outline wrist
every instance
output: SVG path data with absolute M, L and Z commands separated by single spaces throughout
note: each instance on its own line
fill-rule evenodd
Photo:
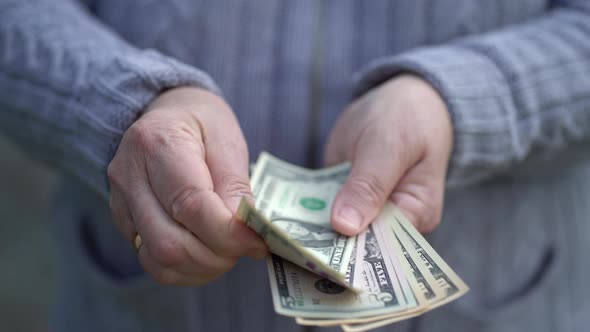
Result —
M 397 94 L 402 96 L 407 100 L 414 103 L 423 104 L 427 103 L 437 107 L 437 109 L 441 109 L 448 113 L 448 110 L 445 102 L 442 96 L 436 88 L 426 80 L 420 76 L 412 73 L 402 73 L 384 82 L 383 85 L 387 87 L 387 89 L 394 89 L 398 90 Z
M 394 98 L 400 98 L 403 100 L 402 105 L 410 109 L 421 124 L 423 133 L 426 137 L 425 141 L 435 143 L 426 145 L 435 149 L 449 161 L 453 143 L 453 126 L 450 112 L 446 103 L 439 91 L 429 82 L 420 76 L 412 73 L 404 73 L 394 77 L 382 84 L 388 95 Z
M 205 89 L 192 86 L 180 86 L 165 91 L 160 94 L 153 100 L 147 106 L 141 114 L 145 114 L 160 109 L 167 109 L 168 111 L 183 110 L 193 110 L 203 108 L 229 109 L 229 105 L 219 96 Z

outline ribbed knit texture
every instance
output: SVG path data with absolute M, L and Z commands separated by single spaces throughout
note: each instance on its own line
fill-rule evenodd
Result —
M 150 50 L 139 50 L 126 43 L 86 13 L 78 4 L 67 1 L 27 0 L 0 2 L 0 108 L 0 130 L 28 149 L 33 156 L 80 178 L 93 188 L 107 196 L 106 169 L 124 132 L 137 117 L 138 113 L 160 92 L 167 88 L 184 85 L 195 85 L 218 92 L 217 88 L 207 74 Z
M 120 279 L 120 275 L 140 274 L 135 253 L 112 226 L 107 203 L 106 168 L 124 133 L 147 104 L 164 89 L 184 85 L 199 86 L 222 94 L 234 108 L 254 158 L 263 149 L 301 165 L 320 166 L 323 146 L 334 123 L 353 96 L 361 94 L 401 72 L 414 72 L 431 82 L 443 96 L 451 114 L 455 136 L 443 222 L 430 240 L 473 289 L 465 298 L 416 321 L 395 325 L 395 331 L 587 331 L 590 308 L 587 280 L 588 269 L 580 253 L 589 252 L 590 160 L 587 155 L 590 132 L 590 0 L 448 0 L 444 1 L 334 0 L 261 1 L 197 0 L 142 1 L 100 0 L 0 0 L 0 131 L 34 157 L 77 179 L 66 176 L 55 217 L 61 270 L 53 326 L 55 331 L 297 331 L 291 320 L 273 314 L 264 265 L 246 261 L 212 285 L 196 288 L 159 287 L 144 275 Z
M 359 94 L 401 72 L 414 72 L 426 78 L 438 89 L 448 105 L 454 127 L 455 141 L 449 174 L 448 185 L 461 185 L 473 183 L 502 171 L 507 171 L 512 166 L 539 153 L 547 153 L 561 148 L 573 141 L 578 141 L 589 137 L 590 127 L 590 1 L 577 1 L 581 8 L 585 3 L 585 10 L 572 8 L 556 9 L 545 17 L 537 19 L 524 25 L 475 37 L 460 39 L 446 45 L 421 48 L 395 56 L 381 58 L 372 62 L 360 75 Z M 562 22 L 557 27 L 556 21 Z

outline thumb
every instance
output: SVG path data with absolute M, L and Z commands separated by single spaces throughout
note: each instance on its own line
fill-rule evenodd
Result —
M 205 148 L 207 152 L 207 161 L 215 193 L 218 195 L 225 205 L 234 215 L 237 211 L 240 201 L 245 196 L 253 202 L 253 197 L 250 186 L 249 177 L 249 162 L 247 145 L 238 124 L 232 117 L 216 128 L 214 124 L 205 129 L 208 140 L 205 141 Z M 259 237 L 243 223 L 232 219 L 229 225 L 229 231 L 234 239 L 241 239 L 253 246 L 259 247 L 264 245 L 261 238 Z M 260 258 L 258 250 L 254 257 Z M 208 129 L 215 129 L 207 132 Z
M 376 217 L 398 181 L 404 172 L 403 162 L 396 157 L 400 153 L 395 153 L 390 148 L 391 153 L 385 154 L 382 144 L 371 142 L 364 143 L 360 140 L 352 162 L 352 168 L 349 177 L 336 196 L 332 210 L 332 227 L 340 233 L 350 236 L 358 234 L 363 229 Z
M 252 197 L 249 180 L 249 172 L 248 153 L 246 145 L 241 135 L 234 132 L 218 139 L 211 139 L 207 147 L 207 161 L 209 165 L 212 179 L 214 186 L 214 190 L 232 213 L 236 212 L 240 201 L 243 196 Z M 231 138 L 231 142 L 222 142 Z
M 226 206 L 232 213 L 236 212 L 242 196 L 252 196 L 249 181 L 249 166 L 248 149 L 242 132 L 236 117 L 226 102 L 214 95 L 207 93 L 208 107 L 202 107 L 197 109 L 199 128 L 203 132 L 202 137 L 205 153 L 206 162 L 210 173 L 214 192 L 219 196 Z

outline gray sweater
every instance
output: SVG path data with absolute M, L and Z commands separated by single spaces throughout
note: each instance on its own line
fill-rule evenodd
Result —
M 141 1 L 102 0 L 78 2 L 65 0 L 0 0 L 0 131 L 35 158 L 60 170 L 65 176 L 56 204 L 56 234 L 60 247 L 60 276 L 53 324 L 56 331 L 177 331 L 296 330 L 291 321 L 273 314 L 263 265 L 246 260 L 218 281 L 201 288 L 178 288 L 158 286 L 141 273 L 132 249 L 113 228 L 105 198 L 109 196 L 105 172 L 123 134 L 144 107 L 164 89 L 184 85 L 196 85 L 223 95 L 233 105 L 254 158 L 263 149 L 295 163 L 319 167 L 325 141 L 338 115 L 350 100 L 400 72 L 413 72 L 427 79 L 440 91 L 451 113 L 455 138 L 448 178 L 448 193 L 442 225 L 430 239 L 473 288 L 464 299 L 413 322 L 396 325 L 399 330 L 517 331 L 523 329 L 573 331 L 587 330 L 590 294 L 585 280 L 590 268 L 582 255 L 590 250 L 590 158 L 587 153 L 590 139 L 590 0 L 495 0 L 395 1 L 327 0 L 269 1 L 191 0 Z

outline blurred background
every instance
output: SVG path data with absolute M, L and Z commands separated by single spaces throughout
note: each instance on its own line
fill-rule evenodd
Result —
M 0 331 L 25 332 L 47 332 L 48 305 L 52 294 L 54 266 L 53 262 L 54 246 L 51 231 L 50 208 L 50 198 L 57 178 L 53 172 L 34 162 L 22 153 L 13 145 L 0 136 L 0 195 Z

